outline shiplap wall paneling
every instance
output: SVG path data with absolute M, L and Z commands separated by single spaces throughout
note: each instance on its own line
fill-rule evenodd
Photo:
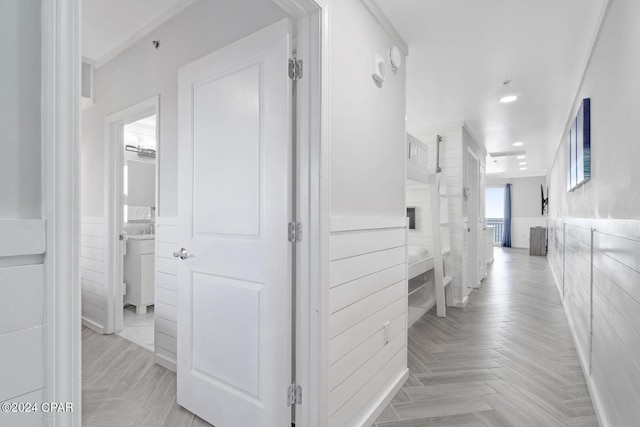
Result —
M 329 400 L 330 426 L 360 425 L 377 408 L 377 404 L 384 398 L 382 394 L 406 374 L 406 328 L 407 296 L 406 265 L 406 229 L 396 225 L 405 222 L 403 218 L 393 222 L 387 227 L 353 230 L 344 230 L 332 233 L 330 241 L 329 390 Z M 373 224 L 377 221 L 355 221 L 354 224 L 361 223 Z
M 177 250 L 177 221 L 173 218 L 158 217 L 156 224 L 156 268 L 155 311 L 155 359 L 157 363 L 174 371 L 176 370 L 177 347 L 177 292 L 178 288 L 177 277 L 177 262 L 172 253 Z
M 591 303 L 590 277 L 591 239 L 591 232 L 589 228 L 581 226 L 567 224 L 565 235 L 565 249 L 566 265 L 570 266 L 571 274 L 565 276 L 565 286 L 564 299 L 570 320 L 574 328 L 577 348 L 582 355 L 584 361 L 589 359 L 584 357 L 589 354 Z
M 591 374 L 598 389 L 598 394 L 607 401 L 607 414 L 613 425 L 633 425 L 640 420 L 640 239 L 627 236 L 622 237 L 600 232 L 596 230 L 594 234 L 593 279 L 593 329 L 591 363 Z
M 564 289 L 564 305 L 601 425 L 606 426 L 636 426 L 640 413 L 640 221 L 627 220 L 571 219 L 549 219 L 549 261 L 555 276 L 560 294 Z
M 564 300 L 564 292 L 563 288 L 564 278 L 563 276 L 564 272 L 564 222 L 560 219 L 551 219 L 547 221 L 548 235 L 548 259 L 552 271 L 556 280 L 560 293 Z
M 107 291 L 106 286 L 106 261 L 105 246 L 106 230 L 103 218 L 95 217 L 83 217 L 81 225 L 81 240 L 80 257 L 82 297 L 82 312 L 83 324 L 99 333 L 104 333 L 106 322 Z
M 427 185 L 413 186 L 406 188 L 406 202 L 407 206 L 416 208 L 416 230 L 408 230 L 408 235 L 407 239 L 409 245 L 426 246 L 432 253 L 433 243 L 433 237 L 431 223 L 431 215 L 429 189 Z
M 3 238 L 0 242 L 0 402 L 41 402 L 43 395 L 45 369 L 44 350 L 44 274 L 43 257 L 45 245 L 45 220 L 0 220 L 0 234 Z M 0 411 L 0 426 L 43 426 L 44 418 L 42 412 L 27 414 L 5 413 Z
M 446 137 L 441 144 L 441 159 L 442 175 L 447 186 L 447 197 L 449 217 L 449 225 L 451 252 L 445 263 L 446 276 L 451 276 L 454 296 L 454 304 L 459 306 L 465 303 L 472 289 L 464 285 L 467 259 L 466 252 L 467 236 L 465 220 L 463 216 L 462 181 L 462 172 L 463 156 L 461 131 Z

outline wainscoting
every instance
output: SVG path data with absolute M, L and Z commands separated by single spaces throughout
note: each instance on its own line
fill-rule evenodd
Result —
M 329 337 L 329 426 L 363 425 L 374 421 L 382 407 L 387 404 L 404 381 L 407 375 L 406 358 L 407 291 L 406 270 L 406 219 L 402 218 L 332 218 L 330 246 Z
M 106 307 L 107 303 L 106 274 L 106 262 L 105 243 L 106 233 L 104 219 L 99 217 L 83 217 L 81 225 L 81 248 L 80 252 L 82 300 L 82 320 L 84 325 L 99 333 L 104 333 L 107 317 Z
M 178 298 L 177 267 L 176 259 L 172 255 L 177 249 L 177 238 L 178 228 L 176 218 L 157 217 L 156 222 L 156 278 L 155 301 L 155 362 L 171 370 L 176 372 L 177 348 L 177 302 Z
M 549 261 L 555 276 L 558 288 L 563 298 L 564 307 L 590 388 L 596 410 L 603 426 L 618 426 L 637 425 L 640 414 L 640 221 L 580 219 L 568 219 L 558 218 L 549 220 Z
M 45 296 L 43 255 L 45 251 L 45 220 L 0 220 L 0 294 L 0 364 L 0 402 L 41 402 L 43 398 L 45 367 L 44 326 L 44 302 Z M 20 425 L 29 426 L 43 425 L 43 412 L 20 414 L 0 412 L 0 425 Z

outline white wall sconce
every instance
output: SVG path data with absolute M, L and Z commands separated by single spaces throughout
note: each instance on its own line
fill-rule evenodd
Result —
M 393 46 L 388 49 L 388 57 L 391 68 L 394 73 L 402 66 L 402 53 L 398 47 L 397 46 Z
M 386 68 L 384 61 L 381 55 L 377 54 L 374 57 L 373 71 L 372 76 L 373 79 L 378 86 L 381 87 L 384 81 Z

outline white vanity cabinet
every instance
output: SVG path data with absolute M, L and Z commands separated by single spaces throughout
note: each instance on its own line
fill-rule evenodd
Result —
M 124 303 L 134 305 L 138 315 L 142 315 L 146 314 L 147 306 L 154 305 L 155 271 L 155 241 L 154 236 L 129 236 L 127 239 L 127 247 L 126 254 L 124 258 L 124 280 L 126 284 L 126 293 L 124 296 Z

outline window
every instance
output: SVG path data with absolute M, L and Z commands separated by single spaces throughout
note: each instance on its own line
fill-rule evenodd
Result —
M 487 222 L 487 226 L 491 226 L 495 227 L 494 234 L 494 243 L 498 243 L 502 241 L 502 237 L 504 218 L 504 187 L 487 187 L 485 190 L 485 214 Z

